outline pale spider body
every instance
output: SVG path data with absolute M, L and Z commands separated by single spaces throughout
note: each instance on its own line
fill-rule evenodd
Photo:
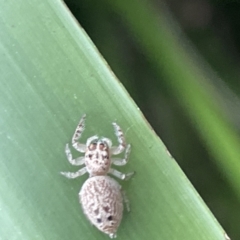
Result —
M 68 144 L 66 145 L 65 152 L 70 163 L 77 166 L 84 165 L 86 166 L 75 172 L 61 172 L 61 174 L 68 178 L 72 179 L 81 176 L 87 172 L 89 173 L 89 177 L 83 185 L 79 193 L 79 199 L 85 214 L 91 223 L 97 227 L 101 231 L 109 235 L 111 238 L 116 237 L 116 233 L 121 221 L 123 212 L 123 202 L 125 202 L 128 212 L 130 209 L 128 200 L 125 194 L 121 189 L 121 185 L 111 177 L 107 176 L 107 174 L 111 174 L 116 177 L 122 180 L 128 180 L 135 172 L 124 174 L 110 167 L 113 165 L 122 166 L 128 162 L 128 158 L 130 151 L 130 145 L 126 145 L 122 130 L 115 122 L 113 124 L 119 144 L 117 147 L 112 147 L 112 143 L 110 139 L 106 138 L 101 138 L 94 136 L 88 138 L 86 144 L 82 144 L 78 142 L 84 129 L 86 114 L 81 119 L 76 129 L 72 139 L 72 146 L 78 151 L 84 153 L 84 156 L 73 159 Z M 125 155 L 123 159 L 119 158 L 113 158 L 110 156 L 122 153 L 125 149 Z

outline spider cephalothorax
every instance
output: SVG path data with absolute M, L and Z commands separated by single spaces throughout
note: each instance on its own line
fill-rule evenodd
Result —
M 107 174 L 109 170 L 111 165 L 110 150 L 111 144 L 109 139 L 104 138 L 100 139 L 97 136 L 87 141 L 87 149 L 85 155 L 85 163 L 88 173 L 89 171 L 90 176 L 101 175 L 105 175 Z

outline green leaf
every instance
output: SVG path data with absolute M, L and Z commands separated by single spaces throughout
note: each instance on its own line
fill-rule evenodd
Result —
M 109 137 L 116 142 L 111 122 L 116 121 L 124 131 L 128 142 L 132 144 L 132 152 L 129 163 L 125 168 L 117 168 L 123 172 L 136 171 L 136 175 L 130 181 L 123 184 L 131 203 L 131 212 L 125 215 L 118 232 L 118 239 L 171 239 L 200 240 L 225 239 L 224 232 L 164 146 L 148 124 L 135 104 L 104 61 L 84 31 L 80 27 L 62 2 L 55 0 L 38 1 L 34 0 L 6 1 L 0 0 L 0 47 L 1 61 L 0 68 L 2 83 L 0 90 L 0 143 L 0 195 L 0 240 L 72 239 L 107 239 L 105 235 L 90 225 L 83 214 L 78 202 L 78 192 L 87 176 L 74 180 L 69 180 L 60 175 L 60 171 L 78 171 L 77 167 L 69 166 L 64 153 L 64 145 L 69 142 L 81 116 L 87 114 L 86 129 L 82 139 L 83 143 L 90 136 L 97 134 Z

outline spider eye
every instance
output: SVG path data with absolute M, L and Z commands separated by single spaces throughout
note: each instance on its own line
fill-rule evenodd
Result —
M 87 156 L 91 159 L 93 155 L 91 154 L 90 154 Z
M 95 150 L 97 145 L 97 144 L 98 143 L 94 142 L 90 144 L 89 149 L 91 150 Z
M 100 223 L 102 222 L 101 218 L 97 218 L 97 222 Z
M 99 146 L 100 149 L 103 150 L 104 150 L 106 145 L 104 143 L 100 143 Z
M 109 221 L 112 221 L 113 217 L 112 219 L 112 216 L 110 216 L 106 219 Z

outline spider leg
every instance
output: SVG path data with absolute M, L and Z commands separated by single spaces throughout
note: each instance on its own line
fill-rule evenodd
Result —
M 76 172 L 60 172 L 62 175 L 70 179 L 73 179 L 78 177 L 81 176 L 87 172 L 87 171 L 86 167 L 84 167 L 82 168 Z
M 73 159 L 70 149 L 68 144 L 66 144 L 65 151 L 67 158 L 70 163 L 70 164 L 78 166 L 83 165 L 85 161 L 85 157 L 83 156 L 79 157 L 75 159 Z
M 84 144 L 79 143 L 78 141 L 80 138 L 84 130 L 85 126 L 85 122 L 86 114 L 84 114 L 82 118 L 81 118 L 79 123 L 76 129 L 72 138 L 72 146 L 78 151 L 84 153 L 86 150 L 86 145 Z
M 125 149 L 126 145 L 125 139 L 122 131 L 120 127 L 120 126 L 115 123 L 112 123 L 115 131 L 115 134 L 117 137 L 119 144 L 117 147 L 112 147 L 111 150 L 111 154 L 116 155 L 121 153 Z
M 123 190 L 121 190 L 122 198 L 123 196 L 123 201 L 125 204 L 127 212 L 130 212 L 130 203 L 125 191 Z
M 133 176 L 135 172 L 126 173 L 126 174 L 123 173 L 116 170 L 112 168 L 110 168 L 108 173 L 109 173 L 118 178 L 122 180 L 128 180 Z
M 131 146 L 129 143 L 126 148 L 125 155 L 123 159 L 117 158 L 113 158 L 112 160 L 112 164 L 116 165 L 117 166 L 122 166 L 126 164 L 127 164 L 129 156 L 131 150 Z

